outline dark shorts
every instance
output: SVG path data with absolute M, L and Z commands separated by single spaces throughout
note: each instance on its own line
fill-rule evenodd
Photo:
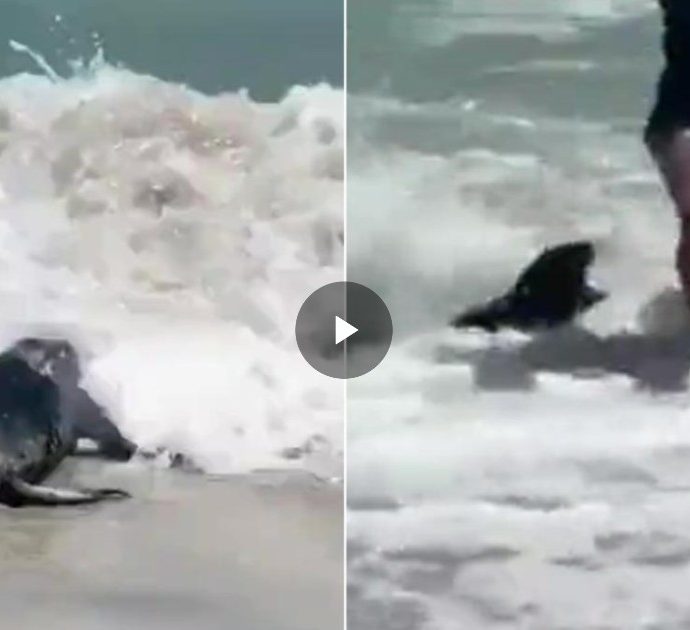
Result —
M 669 139 L 677 130 L 690 128 L 690 68 L 666 67 L 662 73 L 657 88 L 657 99 L 648 119 L 645 131 L 645 139 L 651 146 Z

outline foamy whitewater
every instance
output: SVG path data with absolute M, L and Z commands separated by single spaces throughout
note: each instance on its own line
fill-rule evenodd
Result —
M 388 19 L 390 41 L 360 42 L 354 58 L 384 59 L 382 66 L 359 76 L 353 66 L 348 183 L 348 277 L 376 289 L 392 308 L 395 343 L 379 369 L 348 384 L 349 625 L 357 630 L 595 630 L 673 630 L 690 627 L 687 581 L 690 574 L 690 432 L 687 377 L 690 366 L 690 326 L 675 287 L 673 266 L 674 216 L 640 138 L 659 66 L 659 15 L 643 3 L 514 1 L 509 9 L 499 2 L 400 3 Z M 507 289 L 521 268 L 547 245 L 580 238 L 593 239 L 599 255 L 592 275 L 612 296 L 575 327 L 532 337 L 516 333 L 488 334 L 450 330 L 446 324 L 458 311 Z
M 76 67 L 73 78 L 59 78 L 41 58 L 19 42 L 11 43 L 17 54 L 31 54 L 43 75 L 23 74 L 0 80 L 0 330 L 6 344 L 24 333 L 64 336 L 74 342 L 85 360 L 85 386 L 109 411 L 125 433 L 145 448 L 181 452 L 209 473 L 243 473 L 258 469 L 306 469 L 323 477 L 341 476 L 343 386 L 314 372 L 301 358 L 294 339 L 294 321 L 300 304 L 316 287 L 342 278 L 342 93 L 325 85 L 292 88 L 278 103 L 258 104 L 241 92 L 211 96 L 97 61 L 89 67 Z

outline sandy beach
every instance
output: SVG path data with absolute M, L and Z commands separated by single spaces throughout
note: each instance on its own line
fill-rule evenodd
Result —
M 212 478 L 178 471 L 152 469 L 142 464 L 105 465 L 94 460 L 72 461 L 50 481 L 54 483 L 124 487 L 134 495 L 131 500 L 76 508 L 0 509 L 1 537 L 0 603 L 4 627 L 32 629 L 111 630 L 123 628 L 221 630 L 328 630 L 342 627 L 342 489 L 304 481 L 246 478 Z

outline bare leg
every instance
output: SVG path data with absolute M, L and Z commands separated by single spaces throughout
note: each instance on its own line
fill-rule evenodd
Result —
M 690 217 L 684 216 L 680 218 L 681 223 L 680 234 L 676 256 L 676 265 L 683 289 L 685 294 L 686 299 L 690 304 Z
M 650 138 L 647 143 L 663 177 L 668 191 L 675 204 L 679 220 L 679 237 L 676 253 L 676 266 L 679 278 L 686 300 L 690 306 L 690 130 L 678 130 L 667 138 Z

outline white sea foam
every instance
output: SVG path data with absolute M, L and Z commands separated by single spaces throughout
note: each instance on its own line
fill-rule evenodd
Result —
M 244 472 L 259 468 L 301 467 L 330 476 L 340 476 L 343 388 L 308 368 L 297 352 L 293 330 L 297 309 L 312 290 L 327 282 L 342 279 L 342 93 L 325 85 L 292 88 L 279 103 L 258 104 L 242 93 L 211 96 L 101 63 L 84 68 L 70 79 L 21 75 L 0 80 L 0 320 L 6 339 L 29 333 L 67 335 L 87 358 L 86 385 L 109 409 L 128 436 L 146 446 L 180 450 L 212 473 Z
M 524 91 L 511 102 L 488 81 L 480 88 L 470 79 L 472 97 L 459 91 L 452 101 L 413 104 L 367 95 L 353 101 L 355 141 L 349 155 L 348 277 L 374 287 L 388 302 L 395 321 L 395 344 L 378 370 L 348 385 L 348 480 L 351 593 L 349 623 L 358 630 L 617 629 L 684 628 L 690 615 L 684 585 L 690 564 L 690 457 L 690 427 L 687 409 L 690 328 L 686 308 L 674 287 L 675 217 L 641 141 L 642 111 L 634 127 L 607 110 L 605 118 L 556 116 L 530 106 Z M 546 245 L 579 238 L 593 239 L 599 255 L 592 274 L 612 295 L 583 319 L 582 326 L 537 336 L 452 331 L 446 324 L 459 310 L 508 288 L 519 270 Z M 565 86 L 586 103 L 606 97 L 591 89 L 589 71 L 554 68 L 554 91 Z M 629 70 L 619 74 L 600 40 L 588 43 L 587 57 L 611 72 L 611 89 L 645 78 Z M 527 81 L 533 68 L 514 69 Z
M 412 38 L 418 43 L 427 46 L 445 46 L 466 35 L 530 35 L 539 37 L 547 41 L 556 41 L 576 37 L 582 28 L 595 23 L 612 22 L 641 15 L 655 8 L 655 0 L 563 0 L 557 3 L 546 0 L 521 0 L 513 2 L 498 0 L 442 0 L 432 3 L 415 0 L 408 0 L 399 5 L 395 21 L 396 26 L 400 33 Z

